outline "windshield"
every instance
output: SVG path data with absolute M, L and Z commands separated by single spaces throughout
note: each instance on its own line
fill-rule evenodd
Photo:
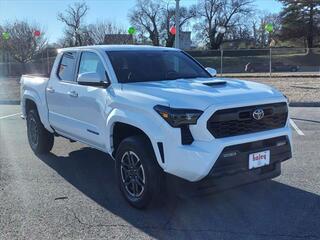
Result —
M 152 51 L 148 50 L 130 50 L 126 51 L 111 51 L 107 53 L 109 57 L 119 82 L 121 83 L 144 82 L 153 81 L 172 80 L 184 78 L 207 78 L 211 77 L 208 72 L 190 57 L 184 53 L 179 51 L 162 51 L 156 50 Z

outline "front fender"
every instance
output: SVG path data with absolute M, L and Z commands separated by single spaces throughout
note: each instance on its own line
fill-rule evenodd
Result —
M 165 130 L 164 126 L 151 116 L 149 115 L 141 114 L 137 112 L 124 111 L 117 109 L 113 109 L 108 116 L 106 124 L 107 130 L 106 136 L 110 136 L 108 137 L 106 142 L 107 150 L 111 155 L 113 149 L 112 148 L 112 143 L 113 127 L 116 122 L 120 122 L 126 124 L 131 125 L 143 131 L 149 138 L 152 144 L 153 149 L 157 160 L 160 166 L 165 170 L 165 164 L 162 162 L 161 157 L 159 150 L 157 146 L 157 142 L 163 142 L 165 134 L 164 132 Z

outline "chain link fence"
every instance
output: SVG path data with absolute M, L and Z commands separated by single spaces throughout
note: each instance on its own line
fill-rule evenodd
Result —
M 35 74 L 44 75 L 48 76 L 49 75 L 57 53 L 57 49 L 47 48 L 42 52 L 35 57 L 31 61 L 23 62 L 19 62 L 15 60 L 14 56 L 11 56 L 9 52 L 5 50 L 0 50 L 0 78 L 11 77 L 19 77 L 24 74 Z
M 320 48 L 311 49 L 299 48 L 274 48 L 270 49 L 249 49 L 233 50 L 229 49 L 214 51 L 186 51 L 206 67 L 216 68 L 218 76 L 229 77 L 233 77 L 267 84 L 272 86 L 283 92 L 289 98 L 291 102 L 316 103 L 320 105 Z M 49 76 L 53 64 L 58 50 L 48 48 L 32 60 L 26 63 L 20 63 L 14 60 L 13 56 L 4 50 L 0 50 L 0 103 L 8 99 L 16 100 L 20 99 L 20 89 L 19 79 L 22 74 L 32 74 L 45 76 Z
M 237 74 L 269 76 L 275 76 L 281 73 L 289 73 L 297 75 L 310 74 L 320 75 L 320 48 L 309 49 L 303 48 L 274 48 L 270 49 L 241 49 L 234 50 L 230 49 L 220 50 L 186 51 L 206 67 L 215 68 L 219 75 L 225 76 Z M 6 50 L 0 50 L 0 77 L 18 77 L 24 74 L 35 74 L 48 75 L 50 72 L 58 50 L 48 48 L 31 61 L 25 63 L 17 62 Z
M 190 51 L 189 54 L 196 58 L 200 63 L 207 67 L 215 68 L 220 75 L 240 74 L 269 76 L 276 75 L 279 73 L 297 73 L 293 75 L 310 74 L 320 74 L 320 49 L 318 48 L 311 49 L 301 48 L 272 48 L 268 49 L 249 49 L 231 50 L 231 49 L 212 51 Z

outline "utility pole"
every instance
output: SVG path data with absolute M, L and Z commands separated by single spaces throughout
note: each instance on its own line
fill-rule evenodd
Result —
M 223 45 L 221 42 L 220 47 L 220 54 L 221 52 L 220 61 L 221 61 L 220 66 L 220 76 L 222 76 L 223 72 L 223 53 L 224 55 L 223 50 Z M 215 37 L 219 36 L 217 35 L 220 34 L 225 34 L 226 30 L 226 27 L 222 26 L 218 26 L 217 29 L 217 31 Z
M 175 48 L 180 48 L 180 21 L 179 2 L 181 0 L 176 0 L 176 4 L 175 21 L 176 30 L 175 41 Z

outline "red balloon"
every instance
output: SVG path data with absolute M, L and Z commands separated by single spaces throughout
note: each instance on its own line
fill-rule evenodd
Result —
M 34 36 L 39 37 L 41 35 L 40 31 L 36 30 L 35 32 L 34 30 Z
M 176 27 L 174 26 L 173 25 L 170 29 L 170 33 L 173 35 L 177 34 L 176 33 Z

